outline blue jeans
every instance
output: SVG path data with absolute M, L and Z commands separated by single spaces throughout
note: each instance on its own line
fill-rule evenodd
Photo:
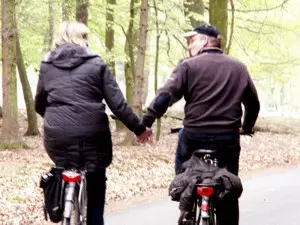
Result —
M 239 157 L 241 148 L 240 145 L 240 139 L 239 134 L 202 134 L 189 132 L 183 129 L 179 133 L 178 145 L 177 147 L 175 163 L 175 173 L 177 174 L 181 172 L 181 167 L 184 162 L 190 159 L 194 151 L 198 149 L 208 149 L 217 150 L 218 165 L 222 168 L 226 167 L 228 171 L 238 176 L 239 164 Z M 229 200 L 217 206 L 216 206 L 219 223 L 218 225 L 239 225 L 239 207 L 238 200 Z
M 88 172 L 86 176 L 87 180 L 88 205 L 87 212 L 87 225 L 104 225 L 104 217 L 103 219 L 105 201 L 106 183 L 105 169 L 101 170 L 103 171 L 92 172 Z

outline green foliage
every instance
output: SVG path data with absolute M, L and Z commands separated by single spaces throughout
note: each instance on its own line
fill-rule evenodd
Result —
M 275 83 L 288 83 L 290 79 L 298 73 L 298 69 L 295 69 L 299 59 L 298 53 L 300 49 L 298 42 L 300 30 L 298 14 L 299 9 L 297 0 L 260 0 L 244 1 L 235 1 L 235 19 L 231 55 L 243 61 L 247 66 L 258 84 L 264 87 L 270 86 L 270 82 Z M 170 74 L 174 66 L 180 59 L 187 57 L 186 42 L 182 35 L 184 31 L 192 28 L 189 19 L 184 16 L 184 3 L 192 4 L 190 0 L 162 0 L 157 1 L 160 38 L 159 83 L 159 87 Z M 112 53 L 116 57 L 117 78 L 123 80 L 123 63 L 129 60 L 124 52 L 124 48 L 129 20 L 129 0 L 117 0 L 117 4 L 113 6 L 107 6 L 106 0 L 89 0 L 89 17 L 88 24 L 91 30 L 90 39 L 90 45 L 92 50 L 100 54 L 104 60 L 108 59 L 105 49 L 105 17 L 106 7 L 113 8 L 115 12 L 115 47 Z M 21 45 L 26 65 L 32 65 L 38 68 L 40 61 L 45 53 L 43 50 L 45 46 L 44 40 L 48 27 L 48 0 L 21 0 L 17 5 L 17 14 Z M 149 1 L 150 8 L 148 38 L 148 45 L 146 55 L 146 61 L 150 71 L 150 93 L 153 93 L 151 81 L 154 69 L 156 30 L 153 1 Z M 55 29 L 62 20 L 62 0 L 54 0 L 54 11 Z M 203 0 L 206 9 L 203 16 L 195 15 L 193 11 L 191 15 L 207 22 L 209 17 L 208 12 L 209 0 Z M 134 27 L 138 30 L 139 6 L 140 2 L 136 1 L 135 10 L 137 11 L 134 21 Z M 69 0 L 68 2 L 72 3 L 73 19 L 75 15 L 75 1 Z M 231 14 L 229 10 L 228 16 L 229 28 L 231 21 Z
M 43 48 L 45 48 L 44 43 L 45 36 L 49 26 L 48 21 L 49 11 L 48 0 L 21 0 L 17 6 L 16 11 L 18 28 L 20 36 L 20 40 L 22 52 L 24 55 L 25 66 L 33 65 L 37 68 L 45 53 Z M 54 6 L 54 13 L 55 27 L 61 22 L 61 18 L 60 11 L 61 6 L 59 1 L 54 1 L 53 8 Z
M 291 0 L 282 6 L 285 8 L 278 7 L 283 1 L 269 1 L 266 5 L 266 1 L 257 1 L 245 1 L 237 5 L 237 7 L 235 30 L 233 42 L 233 55 L 241 59 L 247 64 L 252 73 L 258 80 L 271 79 L 284 83 L 297 73 L 294 68 L 299 60 L 298 52 L 300 47 L 295 43 L 297 43 L 299 28 L 297 25 L 299 19 L 296 16 L 297 8 L 291 8 L 296 1 Z

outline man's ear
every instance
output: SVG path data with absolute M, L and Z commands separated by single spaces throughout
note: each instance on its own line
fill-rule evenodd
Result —
M 208 44 L 208 40 L 209 42 L 208 36 L 204 35 L 202 36 L 204 44 L 203 47 L 206 47 Z

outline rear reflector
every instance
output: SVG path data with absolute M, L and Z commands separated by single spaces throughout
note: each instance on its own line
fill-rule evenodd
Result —
M 66 171 L 62 173 L 63 180 L 66 182 L 79 182 L 80 180 L 80 174 L 76 172 L 70 171 Z
M 212 195 L 214 191 L 214 188 L 212 187 L 197 187 L 196 193 L 198 194 L 196 195 L 203 196 L 207 196 L 207 197 Z

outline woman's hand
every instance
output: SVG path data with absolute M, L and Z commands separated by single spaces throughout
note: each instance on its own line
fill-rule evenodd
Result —
M 152 137 L 153 135 L 152 130 L 151 128 L 147 128 L 146 126 L 146 129 L 141 135 L 137 136 L 137 138 L 138 142 L 143 143 L 143 144 L 149 142 L 151 143 L 152 141 Z

